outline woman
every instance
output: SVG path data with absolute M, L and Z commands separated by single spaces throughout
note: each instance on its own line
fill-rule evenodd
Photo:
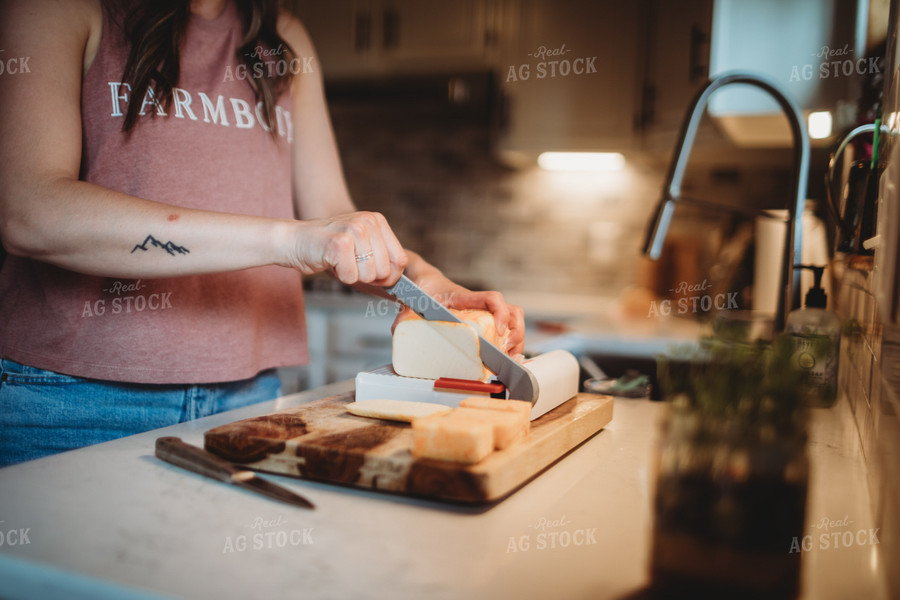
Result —
M 300 276 L 328 271 L 344 283 L 373 290 L 394 283 L 403 271 L 451 307 L 490 309 L 501 331 L 511 329 L 510 353 L 522 351 L 523 314 L 495 292 L 475 293 L 454 284 L 415 253 L 404 250 L 381 214 L 355 211 L 344 182 L 311 42 L 298 20 L 277 11 L 275 0 L 170 0 L 166 2 L 25 0 L 4 3 L 0 17 L 0 58 L 25 66 L 0 79 L 0 238 L 7 253 L 0 277 L 0 465 L 151 429 L 277 396 L 276 367 L 308 360 Z

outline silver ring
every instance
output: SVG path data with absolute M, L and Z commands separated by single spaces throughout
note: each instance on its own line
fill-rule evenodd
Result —
M 363 262 L 374 256 L 374 252 L 373 251 L 369 251 L 363 254 L 356 254 L 355 257 L 356 262 Z

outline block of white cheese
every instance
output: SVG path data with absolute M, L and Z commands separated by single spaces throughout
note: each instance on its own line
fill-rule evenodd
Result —
M 411 422 L 415 419 L 430 416 L 450 413 L 452 409 L 444 405 L 432 403 L 385 399 L 373 399 L 353 402 L 347 405 L 347 410 L 352 414 L 359 416 L 406 422 Z
M 490 342 L 505 350 L 507 345 L 508 335 L 501 338 L 497 333 L 493 316 L 489 311 L 473 310 L 453 311 L 464 323 L 425 320 L 407 309 L 398 319 L 393 332 L 392 361 L 394 371 L 401 376 L 431 379 L 437 379 L 442 377 L 484 381 L 489 380 L 493 374 L 483 365 L 480 354 L 480 335 Z

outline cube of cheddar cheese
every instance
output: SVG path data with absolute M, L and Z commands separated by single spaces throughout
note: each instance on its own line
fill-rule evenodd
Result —
M 413 419 L 412 424 L 412 438 L 410 452 L 415 458 L 428 458 L 474 464 L 488 456 L 494 449 L 494 425 L 486 420 L 454 417 L 455 410 L 449 414 Z
M 461 407 L 456 409 L 448 416 L 452 418 L 469 420 L 473 422 L 489 422 L 493 428 L 493 448 L 500 450 L 508 447 L 523 437 L 527 434 L 530 422 L 520 414 L 514 412 L 486 409 Z
M 411 453 L 418 458 L 429 458 L 469 463 L 476 463 L 486 457 L 494 449 L 505 449 L 526 436 L 530 427 L 530 405 L 524 402 L 481 398 L 470 398 L 462 401 L 459 407 L 448 414 L 414 419 L 412 423 L 412 434 Z

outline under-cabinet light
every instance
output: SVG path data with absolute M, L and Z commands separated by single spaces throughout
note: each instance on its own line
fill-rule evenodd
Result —
M 622 171 L 625 165 L 625 158 L 621 153 L 611 152 L 543 152 L 538 157 L 538 164 L 542 169 L 552 171 L 580 171 L 603 172 Z
M 808 117 L 808 128 L 810 139 L 825 139 L 832 135 L 832 114 L 828 111 L 821 111 L 819 112 L 811 112 Z

